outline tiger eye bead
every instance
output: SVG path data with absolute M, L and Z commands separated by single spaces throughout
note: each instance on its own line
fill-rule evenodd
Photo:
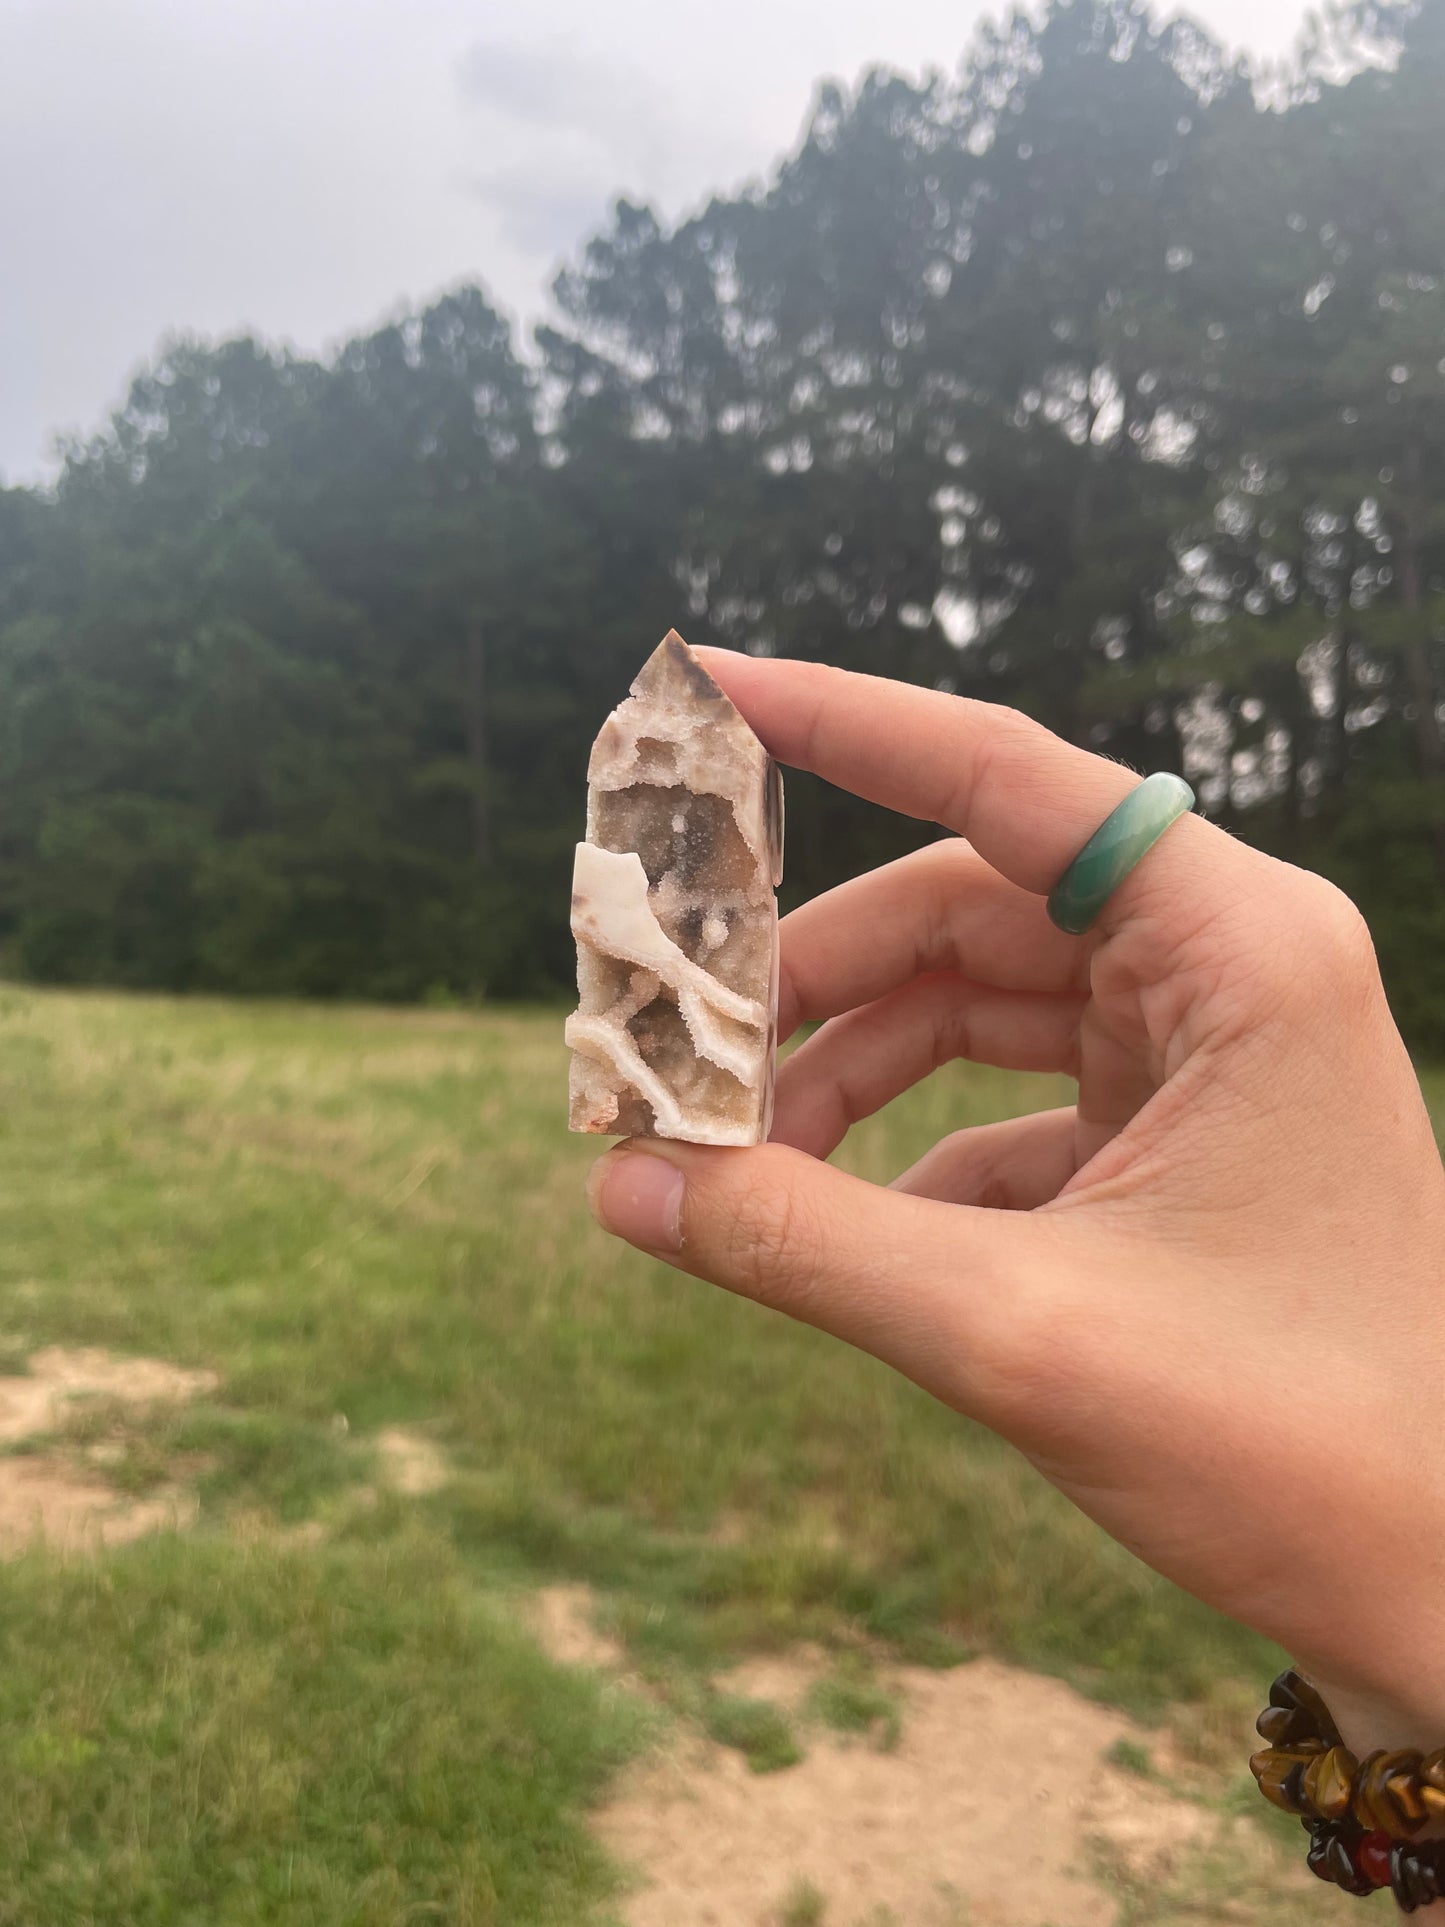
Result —
M 1332 1748 L 1310 1761 L 1303 1775 L 1302 1790 L 1309 1805 L 1322 1819 L 1335 1820 L 1342 1818 L 1350 1809 L 1353 1785 L 1358 1763 L 1349 1750 L 1341 1745 Z
M 1414 1751 L 1394 1751 L 1374 1754 L 1361 1769 L 1356 1790 L 1357 1810 L 1361 1819 L 1371 1818 L 1374 1824 L 1395 1837 L 1415 1835 L 1425 1823 L 1425 1809 L 1416 1792 L 1416 1779 L 1419 1757 Z M 1362 1800 L 1367 1811 L 1359 1810 Z
M 1412 1834 L 1419 1831 L 1427 1817 L 1427 1809 L 1421 1797 L 1421 1789 L 1418 1777 L 1418 1754 L 1408 1754 L 1397 1769 L 1386 1771 L 1384 1779 L 1384 1798 L 1400 1812 L 1404 1830 Z
M 1252 1755 L 1249 1761 L 1249 1767 L 1263 1796 L 1283 1811 L 1293 1813 L 1299 1810 L 1284 1794 L 1284 1784 L 1294 1765 L 1284 1753 L 1272 1748 L 1266 1748 Z
M 1303 1815 L 1308 1807 L 1302 1784 L 1305 1771 L 1315 1756 L 1296 1749 L 1287 1750 L 1268 1748 L 1250 1757 L 1250 1768 L 1264 1796 L 1283 1811 L 1295 1815 Z
M 1312 1721 L 1315 1735 L 1324 1739 L 1330 1744 L 1339 1744 L 1340 1736 L 1322 1697 L 1296 1670 L 1288 1669 L 1276 1678 L 1270 1689 L 1269 1702 L 1272 1707 L 1301 1712 Z
M 1360 1898 L 1389 1887 L 1400 1911 L 1407 1914 L 1445 1899 L 1445 1745 L 1424 1756 L 1412 1749 L 1379 1750 L 1359 1760 L 1343 1743 L 1321 1696 L 1300 1674 L 1290 1668 L 1271 1685 L 1269 1706 L 1260 1714 L 1256 1729 L 1267 1744 L 1249 1760 L 1262 1794 L 1281 1810 L 1297 1815 L 1310 1838 L 1307 1859 L 1311 1872 Z M 1434 1831 L 1431 1838 L 1416 1839 L 1428 1825 Z
M 1256 1722 L 1256 1731 L 1269 1745 L 1275 1747 L 1289 1747 L 1299 1742 L 1322 1738 L 1313 1717 L 1302 1709 L 1270 1706 L 1262 1712 Z
M 1377 1805 L 1378 1781 L 1378 1766 L 1387 1756 L 1382 1750 L 1367 1755 L 1361 1762 L 1355 1780 L 1353 1804 L 1354 1814 L 1360 1825 L 1367 1830 L 1379 1830 L 1391 1835 L 1394 1831 L 1391 1816 Z

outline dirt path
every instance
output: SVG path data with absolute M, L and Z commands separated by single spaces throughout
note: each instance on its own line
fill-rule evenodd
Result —
M 1135 1886 L 1162 1883 L 1192 1849 L 1213 1841 L 1229 1823 L 1207 1808 L 1109 1760 L 1113 1748 L 1158 1742 L 1122 1715 L 1085 1699 L 1063 1684 L 986 1658 L 945 1672 L 899 1666 L 886 1675 L 902 1704 L 901 1734 L 892 1750 L 811 1726 L 804 1761 L 782 1772 L 753 1774 L 740 1754 L 689 1731 L 627 1773 L 595 1823 L 612 1854 L 638 1874 L 638 1886 L 620 1905 L 627 1927 L 1015 1927 L 1114 1927 L 1120 1898 L 1100 1872 L 1105 1861 Z M 567 1586 L 542 1594 L 533 1623 L 554 1656 L 569 1663 L 607 1667 L 620 1657 L 587 1623 L 585 1588 Z M 824 1663 L 821 1654 L 747 1663 L 721 1681 L 728 1689 L 799 1713 Z

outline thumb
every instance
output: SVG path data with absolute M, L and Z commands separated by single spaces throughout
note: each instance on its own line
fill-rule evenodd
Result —
M 1046 1299 L 1063 1258 L 1054 1226 L 1028 1216 L 955 1205 L 880 1188 L 781 1144 L 734 1150 L 647 1138 L 620 1145 L 597 1162 L 589 1184 L 589 1202 L 603 1228 L 672 1265 L 828 1332 L 889 1363 L 949 1403 L 980 1417 L 1002 1418 L 1008 1381 L 1036 1355 L 1035 1338 L 1055 1327 Z

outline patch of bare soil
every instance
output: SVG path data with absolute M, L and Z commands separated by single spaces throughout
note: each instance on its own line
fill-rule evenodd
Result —
M 377 1435 L 376 1445 L 381 1458 L 383 1475 L 392 1489 L 407 1496 L 424 1496 L 439 1489 L 448 1481 L 449 1471 L 445 1457 L 432 1442 L 401 1427 L 391 1427 Z
M 625 1661 L 625 1652 L 619 1643 L 597 1629 L 593 1617 L 593 1596 L 589 1586 L 560 1584 L 541 1589 L 532 1599 L 529 1621 L 536 1640 L 551 1659 L 563 1665 L 618 1669 Z
M 82 1400 L 108 1397 L 136 1407 L 181 1402 L 215 1389 L 220 1381 L 214 1372 L 188 1371 L 160 1360 L 120 1357 L 95 1348 L 73 1349 L 49 1347 L 31 1356 L 29 1376 L 0 1376 L 0 1442 L 11 1442 L 56 1429 Z
M 38 1539 L 63 1551 L 92 1551 L 129 1542 L 152 1532 L 192 1524 L 197 1510 L 194 1494 L 174 1488 L 140 1499 L 125 1498 L 106 1485 L 77 1476 L 59 1462 L 43 1457 L 0 1460 L 0 1558 L 14 1557 Z
M 91 1472 L 81 1471 L 61 1452 L 0 1457 L 0 1557 L 13 1557 L 37 1539 L 67 1551 L 87 1551 L 127 1542 L 152 1531 L 189 1525 L 197 1511 L 194 1495 L 176 1486 L 138 1499 L 119 1495 Z M 0 1442 L 11 1445 L 60 1428 L 87 1399 L 103 1398 L 136 1408 L 181 1401 L 215 1388 L 219 1381 L 213 1372 L 187 1371 L 159 1360 L 120 1357 L 98 1350 L 51 1347 L 30 1358 L 31 1375 L 0 1377 Z
M 890 1751 L 809 1725 L 805 1761 L 783 1772 L 757 1776 L 739 1754 L 686 1729 L 665 1754 L 639 1762 L 594 1820 L 603 1841 L 639 1878 L 621 1913 L 628 1927 L 775 1927 L 806 1918 L 834 1927 L 1113 1927 L 1119 1900 L 1098 1875 L 1101 1865 L 1116 1871 L 1134 1888 L 1164 1881 L 1190 1851 L 1214 1839 L 1219 1823 L 1206 1809 L 1110 1762 L 1108 1755 L 1123 1740 L 1159 1753 L 1159 1737 L 1054 1681 L 985 1658 L 944 1673 L 910 1666 L 889 1671 L 884 1682 L 902 1701 L 902 1737 Z M 534 1595 L 529 1618 L 543 1649 L 561 1663 L 622 1670 L 627 1656 L 594 1622 L 592 1593 L 586 1585 L 556 1585 Z M 719 1681 L 732 1695 L 767 1700 L 806 1721 L 810 1690 L 832 1663 L 820 1648 L 746 1660 Z
M 1136 1882 L 1162 1880 L 1184 1852 L 1210 1836 L 1216 1823 L 1201 1808 L 1110 1764 L 1106 1756 L 1117 1741 L 1142 1737 L 1130 1721 L 1052 1681 L 985 1658 L 945 1673 L 902 1667 L 888 1681 L 904 1700 L 902 1736 L 892 1752 L 813 1729 L 806 1760 L 786 1772 L 755 1776 L 737 1753 L 691 1736 L 634 1770 L 596 1822 L 606 1844 L 643 1882 L 623 1908 L 628 1927 L 767 1927 L 789 1918 L 788 1896 L 812 1889 L 822 1899 L 827 1927 L 860 1927 L 883 1920 L 929 1927 L 1112 1927 L 1118 1900 L 1094 1875 L 1100 1855 Z M 727 1677 L 728 1689 L 799 1708 L 824 1662 L 821 1654 L 753 1661 Z

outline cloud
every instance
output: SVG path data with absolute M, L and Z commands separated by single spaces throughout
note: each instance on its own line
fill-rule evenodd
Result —
M 656 79 L 571 43 L 523 45 L 488 39 L 471 44 L 458 63 L 456 78 L 462 101 L 487 146 L 488 164 L 467 174 L 467 186 L 491 213 L 499 232 L 510 244 L 550 263 L 596 225 L 615 195 L 629 193 L 673 204 L 695 192 L 700 146 L 707 147 L 672 91 Z
M 595 170 L 554 168 L 541 173 L 535 166 L 513 165 L 489 173 L 473 174 L 466 179 L 469 189 L 493 216 L 499 235 L 522 253 L 551 261 L 572 250 L 580 238 L 597 226 L 611 197 Z
M 510 123 L 514 138 L 533 134 L 586 140 L 611 153 L 642 156 L 671 141 L 681 132 L 669 108 L 667 90 L 637 71 L 562 43 L 534 47 L 492 40 L 472 44 L 458 64 L 458 84 L 465 104 L 489 121 Z
M 620 77 L 616 72 L 600 72 L 598 63 L 578 57 L 575 52 L 556 44 L 543 48 L 491 40 L 474 43 L 458 63 L 458 83 L 465 100 L 472 105 L 501 112 L 518 121 L 552 127 L 560 120 L 597 122 L 605 114 Z M 637 75 L 622 76 L 637 88 Z

